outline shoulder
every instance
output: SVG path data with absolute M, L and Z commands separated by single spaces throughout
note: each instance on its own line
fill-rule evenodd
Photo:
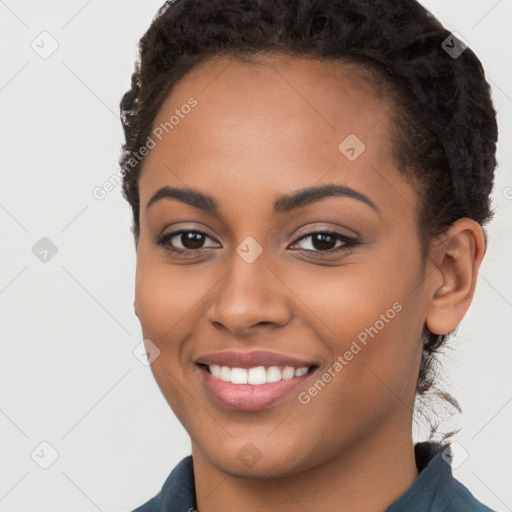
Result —
M 171 472 L 164 483 L 159 493 L 151 499 L 131 512 L 171 512 L 175 511 L 186 512 L 192 512 L 195 508 L 195 491 L 192 456 L 188 456 L 181 460 Z
M 156 512 L 160 510 L 161 510 L 161 508 L 156 500 L 158 498 L 156 497 L 150 500 L 144 504 L 130 512 Z
M 451 491 L 447 507 L 442 512 L 496 512 L 482 503 L 470 492 L 468 488 L 455 478 L 452 479 L 450 487 Z
M 434 445 L 432 453 L 433 456 L 427 465 L 427 472 L 436 473 L 430 479 L 433 486 L 433 509 L 440 512 L 495 512 L 477 499 L 464 484 L 454 477 L 451 465 L 453 454 L 451 446 L 442 447 Z
M 416 512 L 495 512 L 475 498 L 466 486 L 465 486 L 453 476 L 451 465 L 452 455 L 451 446 L 425 442 L 415 445 L 415 453 L 417 466 L 419 470 L 419 474 L 416 480 L 406 492 L 385 511 L 388 512 L 408 512 L 412 509 Z

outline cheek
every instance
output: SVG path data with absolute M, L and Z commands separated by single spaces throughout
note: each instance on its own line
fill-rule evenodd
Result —
M 387 258 L 382 255 L 372 254 L 347 259 L 348 264 L 337 267 L 315 267 L 311 266 L 295 269 L 284 279 L 299 299 L 296 306 L 304 308 L 304 314 L 318 325 L 319 329 L 330 337 L 340 337 L 346 340 L 354 338 L 378 322 L 378 329 L 382 329 L 381 315 L 385 315 L 385 320 L 391 320 L 392 324 L 397 312 L 393 305 L 398 302 L 403 306 L 414 283 L 418 278 L 418 269 L 412 266 L 404 270 L 404 261 L 391 254 Z M 386 330 L 390 322 L 386 322 Z
M 186 332 L 193 317 L 197 312 L 208 291 L 215 285 L 214 281 L 210 284 L 202 272 L 193 270 L 191 266 L 184 267 L 166 264 L 160 257 L 146 254 L 142 251 L 137 258 L 135 293 L 138 315 L 145 336 L 151 338 L 152 336 L 163 341 L 174 338 L 179 337 L 179 332 Z
M 187 423 L 186 414 L 190 406 L 187 402 L 187 395 L 183 393 L 183 384 L 187 368 L 183 364 L 183 342 L 194 328 L 194 310 L 204 293 L 199 290 L 190 279 L 184 280 L 183 271 L 178 267 L 171 267 L 142 245 L 138 245 L 135 292 L 138 315 L 144 338 L 152 341 L 160 350 L 158 357 L 153 361 L 150 367 L 156 382 L 166 400 L 180 421 Z
M 415 247 L 405 247 L 398 252 L 393 246 L 387 246 L 371 255 L 372 262 L 362 261 L 363 257 L 337 269 L 319 268 L 295 275 L 296 285 L 301 281 L 304 291 L 300 301 L 307 305 L 308 317 L 316 326 L 317 333 L 325 333 L 324 342 L 328 345 L 333 364 L 341 355 L 343 368 L 337 372 L 329 399 L 338 404 L 340 412 L 366 403 L 362 410 L 377 412 L 384 402 L 396 402 L 396 397 L 405 392 L 409 398 L 414 385 L 419 363 L 424 316 L 421 292 L 421 267 Z

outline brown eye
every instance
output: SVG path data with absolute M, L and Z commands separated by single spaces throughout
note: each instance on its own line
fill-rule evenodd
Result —
M 199 249 L 203 245 L 205 236 L 201 233 L 197 232 L 183 232 L 179 235 L 179 242 L 187 249 Z
M 301 249 L 310 252 L 326 252 L 333 253 L 353 247 L 358 244 L 358 241 L 354 239 L 338 233 L 326 231 L 317 231 L 306 234 L 299 239 L 294 245 L 296 245 L 300 242 L 307 239 L 311 239 L 311 242 L 303 245 L 308 246 Z
M 189 230 L 180 230 L 164 235 L 157 240 L 157 244 L 162 246 L 170 252 L 182 253 L 200 251 L 205 248 L 204 244 L 207 239 L 214 240 L 204 233 L 199 231 Z

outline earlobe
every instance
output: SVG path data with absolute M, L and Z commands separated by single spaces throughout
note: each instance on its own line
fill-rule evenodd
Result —
M 135 299 L 133 303 L 135 315 L 138 317 L 138 313 L 137 308 L 136 301 Z
M 434 250 L 434 259 L 435 269 L 429 276 L 431 283 L 429 292 L 430 296 L 426 320 L 426 325 L 431 332 L 438 335 L 447 334 L 455 329 L 464 317 L 472 301 L 479 269 L 485 250 L 485 240 L 483 231 L 480 225 L 471 219 L 465 218 L 458 220 L 451 226 L 442 242 Z

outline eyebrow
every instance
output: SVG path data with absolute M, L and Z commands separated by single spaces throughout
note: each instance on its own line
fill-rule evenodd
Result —
M 365 195 L 347 186 L 336 184 L 327 184 L 329 185 L 316 186 L 305 188 L 288 195 L 284 195 L 275 200 L 273 204 L 273 209 L 274 213 L 283 214 L 329 197 L 346 197 L 357 200 L 369 206 L 380 216 L 381 212 L 379 208 Z M 157 190 L 149 200 L 146 205 L 146 210 L 152 205 L 163 199 L 174 199 L 199 209 L 213 214 L 220 217 L 220 208 L 219 204 L 213 197 L 198 190 L 189 188 L 180 188 L 165 186 Z

